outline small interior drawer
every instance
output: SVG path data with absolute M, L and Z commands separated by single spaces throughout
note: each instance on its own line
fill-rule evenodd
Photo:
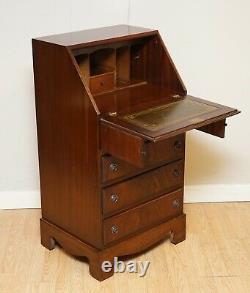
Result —
M 145 173 L 141 174 L 130 179 L 103 189 L 102 193 L 103 203 L 103 212 L 104 216 L 108 216 L 146 201 L 148 201 L 156 197 L 175 189 L 182 187 L 184 182 L 184 160 L 181 160 L 174 162 Z
M 147 228 L 151 227 L 171 218 L 175 217 L 183 213 L 183 188 L 176 191 L 165 195 L 161 197 L 153 200 L 128 211 L 104 220 L 104 244 L 107 244 L 111 242 L 122 238 L 128 235 Z
M 118 128 L 105 124 L 101 124 L 101 148 L 103 153 L 111 155 L 129 163 L 137 168 L 141 168 L 160 163 L 179 159 L 184 157 L 185 151 L 185 133 L 175 136 L 169 138 L 158 142 L 147 141 L 141 137 L 132 134 L 124 131 Z M 118 173 L 111 175 L 112 170 L 107 170 L 107 165 L 103 165 L 104 169 L 103 170 L 104 181 L 110 177 L 115 177 L 120 175 L 124 175 L 129 168 L 128 166 L 120 166 L 120 168 L 124 168 L 124 173 L 121 169 L 118 175 Z
M 107 72 L 109 73 L 105 73 L 98 75 L 94 76 L 90 76 L 89 81 L 89 86 L 92 93 L 95 94 L 102 92 L 108 91 L 113 89 L 115 85 L 114 80 L 114 72 Z

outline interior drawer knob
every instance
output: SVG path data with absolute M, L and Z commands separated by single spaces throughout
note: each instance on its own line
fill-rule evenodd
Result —
M 110 198 L 112 199 L 110 200 L 114 203 L 117 203 L 119 199 L 119 196 L 116 194 L 112 194 Z
M 118 227 L 114 225 L 114 226 L 111 227 L 111 230 L 112 234 L 117 234 L 119 230 L 118 231 Z
M 178 169 L 174 169 L 173 172 L 173 176 L 175 177 L 179 177 L 180 175 L 180 171 Z
M 109 167 L 110 167 L 110 168 L 113 172 L 117 172 L 118 170 L 118 164 L 113 162 L 114 163 L 111 163 Z
M 180 149 L 182 146 L 182 144 L 180 140 L 176 140 L 174 143 L 174 148 L 176 149 Z
M 176 199 L 172 202 L 173 209 L 174 208 L 179 208 L 180 206 L 180 200 Z

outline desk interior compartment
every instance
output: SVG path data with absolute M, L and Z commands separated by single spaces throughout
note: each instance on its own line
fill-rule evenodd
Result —
M 151 38 L 142 38 L 128 42 L 124 42 L 112 43 L 108 46 L 97 46 L 80 49 L 73 52 L 83 78 L 89 87 L 92 94 L 97 95 L 101 93 L 110 92 L 147 82 L 145 73 L 147 61 L 146 59 L 147 45 L 150 39 Z M 97 89 L 95 85 L 92 85 L 96 83 L 95 78 L 98 84 L 102 79 L 106 86 L 101 87 Z M 113 82 L 108 87 L 106 79 L 110 77 L 113 73 Z

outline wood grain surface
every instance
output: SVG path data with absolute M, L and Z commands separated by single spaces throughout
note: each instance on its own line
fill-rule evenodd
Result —
M 89 264 L 83 259 L 75 258 L 67 254 L 57 246 L 52 253 L 40 245 L 39 222 L 40 210 L 5 210 L 0 212 L 0 293 L 49 292 L 105 292 L 109 293 L 116 292 L 169 292 L 173 293 L 192 292 L 230 293 L 234 292 L 247 293 L 250 287 L 250 203 L 224 203 L 216 204 L 184 204 L 184 210 L 187 215 L 187 239 L 176 246 L 172 245 L 168 240 L 142 254 L 135 256 L 134 260 L 142 261 L 149 260 L 151 264 L 145 277 L 141 278 L 136 273 L 116 273 L 110 278 L 100 283 L 89 275 Z

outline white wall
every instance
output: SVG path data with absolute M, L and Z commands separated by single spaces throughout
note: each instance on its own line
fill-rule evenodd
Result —
M 65 32 L 95 27 L 127 22 L 128 8 L 127 1 L 108 0 L 104 1 L 93 0 L 89 1 L 77 0 L 70 1 L 62 0 L 26 0 L 20 1 L 16 0 L 0 1 L 0 38 L 1 42 L 0 49 L 0 191 L 5 190 L 33 190 L 39 188 L 37 148 L 35 119 L 35 112 L 32 63 L 31 38 L 45 35 Z
M 249 113 L 250 105 L 250 22 L 249 14 L 250 6 L 249 0 L 230 0 L 154 1 L 133 0 L 131 7 L 130 23 L 150 27 L 158 27 L 166 43 L 172 57 L 187 88 L 189 94 L 204 98 L 233 107 L 237 107 L 242 110 L 241 114 L 228 119 L 228 125 L 225 139 L 221 139 L 196 131 L 191 132 L 188 136 L 187 147 L 187 169 L 186 184 L 250 184 L 250 117 Z
M 243 113 L 228 120 L 228 130 L 224 140 L 194 131 L 188 135 L 186 168 L 187 168 L 186 185 L 205 186 L 209 196 L 209 186 L 220 183 L 220 186 L 233 185 L 239 199 L 246 198 L 240 193 L 250 194 L 250 130 L 250 116 L 248 112 L 250 105 L 250 53 L 250 23 L 249 18 L 250 2 L 246 0 L 203 0 L 181 1 L 111 0 L 105 1 L 87 0 L 47 0 L 39 1 L 25 0 L 21 1 L 7 0 L 0 0 L 0 113 L 0 208 L 4 198 L 10 198 L 8 207 L 15 204 L 11 198 L 12 194 L 25 196 L 25 191 L 29 191 L 36 203 L 39 193 L 31 193 L 39 188 L 33 81 L 31 43 L 31 38 L 39 36 L 101 26 L 125 23 L 159 29 L 188 90 L 188 93 L 240 109 Z M 19 200 L 21 207 L 24 200 L 27 207 L 30 199 Z

